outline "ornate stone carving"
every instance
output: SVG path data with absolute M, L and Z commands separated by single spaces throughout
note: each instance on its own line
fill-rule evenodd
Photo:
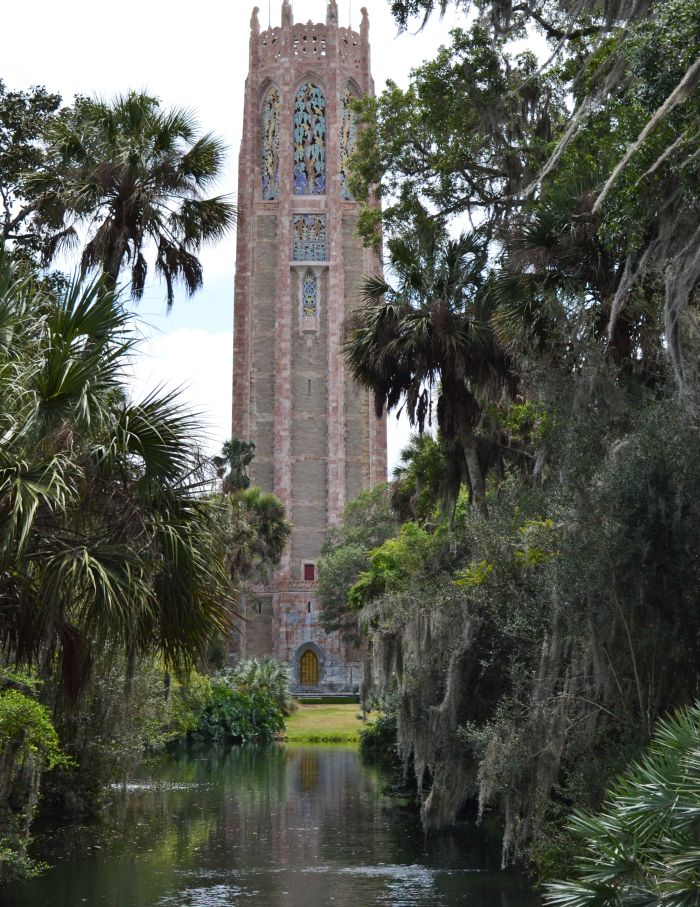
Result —
M 356 95 L 349 85 L 345 85 L 341 97 L 341 120 L 340 143 L 340 185 L 342 198 L 352 201 L 353 197 L 349 189 L 347 173 L 348 169 L 348 160 L 355 150 L 357 135 L 357 116 L 350 103 L 356 99 Z
M 326 56 L 327 48 L 327 33 L 325 25 L 316 25 L 310 21 L 305 24 L 299 23 L 293 27 L 292 49 L 295 56 L 301 58 L 317 58 Z
M 326 229 L 326 215 L 295 214 L 293 218 L 292 237 L 292 261 L 327 261 Z
M 276 87 L 271 86 L 267 92 L 263 101 L 261 118 L 262 132 L 261 160 L 262 194 L 263 200 L 273 200 L 278 198 L 279 192 L 279 150 L 280 128 L 280 96 Z
M 302 314 L 304 319 L 309 318 L 316 318 L 318 314 L 318 281 L 316 276 L 310 268 L 305 274 L 303 279 L 302 298 Z
M 326 138 L 325 97 L 322 89 L 310 82 L 305 82 L 300 86 L 295 97 L 294 114 L 294 194 L 299 195 L 324 194 L 326 177 Z

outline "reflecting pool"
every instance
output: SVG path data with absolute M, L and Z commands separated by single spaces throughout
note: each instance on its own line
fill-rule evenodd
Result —
M 114 907 L 220 907 L 243 905 L 292 907 L 390 905 L 501 907 L 534 907 L 541 902 L 519 874 L 498 872 L 497 857 L 486 848 L 478 831 L 466 825 L 426 840 L 415 813 L 392 806 L 380 795 L 381 779 L 377 770 L 362 763 L 355 749 L 270 746 L 181 753 L 145 767 L 115 790 L 102 822 L 38 839 L 39 854 L 54 866 L 42 877 L 17 887 L 0 901 L 5 907 L 107 905 Z

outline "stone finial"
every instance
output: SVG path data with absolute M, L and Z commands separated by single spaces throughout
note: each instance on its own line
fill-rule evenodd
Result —
M 362 19 L 361 21 L 360 32 L 361 38 L 368 41 L 369 33 L 369 21 L 368 12 L 366 7 L 362 7 L 361 10 Z
M 253 9 L 250 22 L 250 26 L 251 32 L 258 34 L 260 30 L 258 15 L 259 11 L 259 7 L 255 6 Z
M 291 27 L 293 23 L 292 16 L 292 8 L 289 0 L 284 0 L 283 4 L 282 4 L 281 21 L 283 27 Z
M 337 0 L 329 0 L 327 8 L 327 24 L 338 25 L 338 9 Z

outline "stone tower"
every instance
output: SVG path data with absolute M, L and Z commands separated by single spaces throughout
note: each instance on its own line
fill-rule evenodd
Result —
M 239 163 L 239 216 L 234 314 L 233 436 L 256 443 L 251 482 L 280 497 L 295 528 L 282 562 L 270 584 L 247 590 L 243 604 L 245 618 L 237 646 L 247 655 L 271 654 L 290 665 L 293 687 L 340 692 L 357 687 L 360 674 L 357 657 L 336 634 L 326 635 L 320 626 L 316 590 L 316 564 L 329 527 L 340 521 L 346 503 L 386 478 L 386 421 L 375 417 L 369 393 L 354 385 L 341 354 L 343 321 L 360 300 L 358 287 L 364 274 L 376 273 L 380 264 L 355 235 L 357 208 L 346 181 L 345 166 L 355 144 L 356 124 L 350 101 L 372 90 L 367 12 L 363 8 L 360 32 L 339 26 L 337 2 L 328 2 L 326 24 L 294 23 L 289 1 L 282 4 L 281 26 L 260 31 L 257 7 L 251 18 L 249 73 L 246 81 L 243 132 Z

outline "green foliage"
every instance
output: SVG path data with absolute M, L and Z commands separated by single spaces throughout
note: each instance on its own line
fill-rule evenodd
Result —
M 474 587 L 483 585 L 494 570 L 494 565 L 484 560 L 479 562 L 470 564 L 468 568 L 455 572 L 455 578 L 453 581 L 455 585 L 463 587 Z
M 472 231 L 452 240 L 441 222 L 419 206 L 414 232 L 388 241 L 389 263 L 396 282 L 393 286 L 380 277 L 367 278 L 364 287 L 365 304 L 353 312 L 344 348 L 346 359 L 356 381 L 373 392 L 378 413 L 404 408 L 409 420 L 422 433 L 431 420 L 434 405 L 439 431 L 445 440 L 452 443 L 463 459 L 473 500 L 482 513 L 487 511 L 484 472 L 475 436 L 484 405 L 514 394 L 517 383 L 510 355 L 498 340 L 491 323 L 493 297 L 486 289 L 487 245 L 483 235 Z
M 457 29 L 451 33 L 451 44 L 438 52 L 437 57 L 414 70 L 409 88 L 403 90 L 391 81 L 377 100 L 365 100 L 359 116 L 366 125 L 351 162 L 352 184 L 356 197 L 370 202 L 361 214 L 360 225 L 367 242 L 377 242 L 378 221 L 373 195 L 376 190 L 384 203 L 382 223 L 387 232 L 414 230 L 420 217 L 419 206 L 451 216 L 462 211 L 497 220 L 512 208 L 512 198 L 544 162 L 549 141 L 563 118 L 563 82 L 556 71 L 540 73 L 533 54 L 509 54 L 502 36 L 494 38 L 482 20 L 467 29 Z
M 546 903 L 563 907 L 583 907 L 593 905 L 670 904 L 685 907 L 698 904 L 698 879 L 700 875 L 700 854 L 697 847 L 700 818 L 700 704 L 678 712 L 658 725 L 651 744 L 641 760 L 627 769 L 608 794 L 600 812 L 595 814 L 580 812 L 572 817 L 570 826 L 579 851 L 574 880 L 546 885 Z
M 270 741 L 284 729 L 284 717 L 278 703 L 269 690 L 264 687 L 249 687 L 239 686 L 236 675 L 224 673 L 212 680 L 212 698 L 201 717 L 197 733 L 201 736 L 212 741 L 265 742 Z
M 369 554 L 369 570 L 361 572 L 357 581 L 349 590 L 348 599 L 350 606 L 355 609 L 360 608 L 374 598 L 383 593 L 400 589 L 410 582 L 413 575 L 430 562 L 430 557 L 433 551 L 431 535 L 424 529 L 415 523 L 410 522 L 403 525 L 397 538 L 389 539 Z
M 265 742 L 271 740 L 284 729 L 284 718 L 292 714 L 295 707 L 289 692 L 289 680 L 287 668 L 273 658 L 267 657 L 262 659 L 250 658 L 238 663 L 235 668 L 222 671 L 212 678 L 207 694 L 207 700 L 198 718 L 195 735 L 212 741 L 231 740 L 239 742 Z
M 388 485 L 379 485 L 362 493 L 346 507 L 342 524 L 330 530 L 319 561 L 318 596 L 321 607 L 321 621 L 326 632 L 341 631 L 349 640 L 357 637 L 357 616 L 348 605 L 348 592 L 363 570 L 369 568 L 369 553 L 397 531 L 398 525 L 392 505 L 391 493 Z
M 295 706 L 289 691 L 289 674 L 286 666 L 269 655 L 262 658 L 252 657 L 238 663 L 232 671 L 228 672 L 227 676 L 233 685 L 240 690 L 248 692 L 264 692 L 272 699 L 283 716 L 287 717 L 293 713 Z
M 387 542 L 355 592 L 362 607 L 360 618 L 372 641 L 379 690 L 398 684 L 399 746 L 403 759 L 415 764 L 426 825 L 437 826 L 452 820 L 464 799 L 474 798 L 505 815 L 504 859 L 528 855 L 546 873 L 570 859 L 571 838 L 560 830 L 564 815 L 573 803 L 590 808 L 598 804 L 606 784 L 644 744 L 654 717 L 687 697 L 697 681 L 697 566 L 692 552 L 699 519 L 693 503 L 700 459 L 700 434 L 678 401 L 634 394 L 634 407 L 611 395 L 605 414 L 576 409 L 563 395 L 548 445 L 549 468 L 542 483 L 532 483 L 513 472 L 491 487 L 488 520 L 458 511 L 453 523 L 409 528 Z
M 49 92 L 43 87 L 35 86 L 25 91 L 11 91 L 0 79 L 0 249 L 10 244 L 16 250 L 25 254 L 35 252 L 40 244 L 40 238 L 29 226 L 34 207 L 24 195 L 24 181 L 28 174 L 42 171 L 46 163 L 44 138 L 52 122 L 57 119 L 61 100 L 60 96 Z
M 201 716 L 212 699 L 212 684 L 210 678 L 196 671 L 192 671 L 182 679 L 174 678 L 170 680 L 169 694 L 167 699 L 165 732 L 169 741 L 178 741 L 193 735 L 198 729 Z
M 528 568 L 538 567 L 557 555 L 556 544 L 556 527 L 551 519 L 536 519 L 527 521 L 518 530 L 522 539 L 521 545 L 514 552 L 515 559 L 522 566 Z
M 219 513 L 226 540 L 227 562 L 230 575 L 240 581 L 255 578 L 264 581 L 270 569 L 279 562 L 292 530 L 291 523 L 287 520 L 284 506 L 277 497 L 254 487 L 240 490 L 225 496 L 220 503 Z
M 392 488 L 392 505 L 401 521 L 413 520 L 423 523 L 443 517 L 455 508 L 462 484 L 467 480 L 466 465 L 456 445 L 447 441 L 440 435 L 436 438 L 426 434 L 417 434 L 412 436 L 406 448 L 401 451 L 399 463 L 394 469 Z
M 246 442 L 236 438 L 232 438 L 224 443 L 221 455 L 213 457 L 213 462 L 217 470 L 217 474 L 222 481 L 222 489 L 226 493 L 247 489 L 250 484 L 248 469 L 254 457 L 255 446 L 254 442 Z
M 34 680 L 11 670 L 0 669 L 0 681 L 4 684 L 19 684 L 23 689 L 12 687 L 0 689 L 0 883 L 30 878 L 44 870 L 44 865 L 33 860 L 27 854 L 27 847 L 30 842 L 29 830 L 36 809 L 40 779 L 44 771 L 71 765 L 72 761 L 62 749 L 57 732 L 47 708 L 30 695 Z
M 26 854 L 26 842 L 21 834 L 9 823 L 0 832 L 0 884 L 6 884 L 11 882 L 24 881 L 38 876 L 49 868 L 48 864 L 33 859 Z
M 135 300 L 143 296 L 149 266 L 145 254 L 151 245 L 155 250 L 155 271 L 165 282 L 168 308 L 174 301 L 174 282 L 181 281 L 190 296 L 203 285 L 202 268 L 197 254 L 203 244 L 220 240 L 234 226 L 235 209 L 225 197 L 204 195 L 220 177 L 224 154 L 223 143 L 210 134 L 199 136 L 193 114 L 183 109 L 162 110 L 159 100 L 144 93 L 132 92 L 108 102 L 79 97 L 70 111 L 48 129 L 44 169 L 32 172 L 24 182 L 24 191 L 33 201 L 37 227 L 50 235 L 43 247 L 45 261 L 50 262 L 62 247 L 87 234 L 81 257 L 82 273 L 94 268 L 105 275 L 107 287 L 114 289 L 123 266 L 130 266 L 130 289 Z
M 15 689 L 0 690 L 0 760 L 9 751 L 13 751 L 18 761 L 28 759 L 32 761 L 40 770 L 53 768 L 58 765 L 65 765 L 70 763 L 60 747 L 58 735 L 46 707 L 31 697 Z
M 378 704 L 378 710 L 376 716 L 365 724 L 360 733 L 360 751 L 364 759 L 393 766 L 397 766 L 400 760 L 397 743 L 397 717 L 396 706 L 388 700 Z
M 11 661 L 17 665 L 37 662 L 47 647 L 55 651 L 65 693 L 74 697 L 89 674 L 91 646 L 119 645 L 123 651 L 157 652 L 172 666 L 190 665 L 205 653 L 210 641 L 228 628 L 231 591 L 225 540 L 214 503 L 200 498 L 206 480 L 195 442 L 199 423 L 173 394 L 152 394 L 140 402 L 127 402 L 124 373 L 134 341 L 131 320 L 116 298 L 99 284 L 73 283 L 54 294 L 30 271 L 0 260 L 0 375 L 0 421 L 4 433 L 0 458 L 0 588 L 5 604 L 0 622 L 0 639 Z

